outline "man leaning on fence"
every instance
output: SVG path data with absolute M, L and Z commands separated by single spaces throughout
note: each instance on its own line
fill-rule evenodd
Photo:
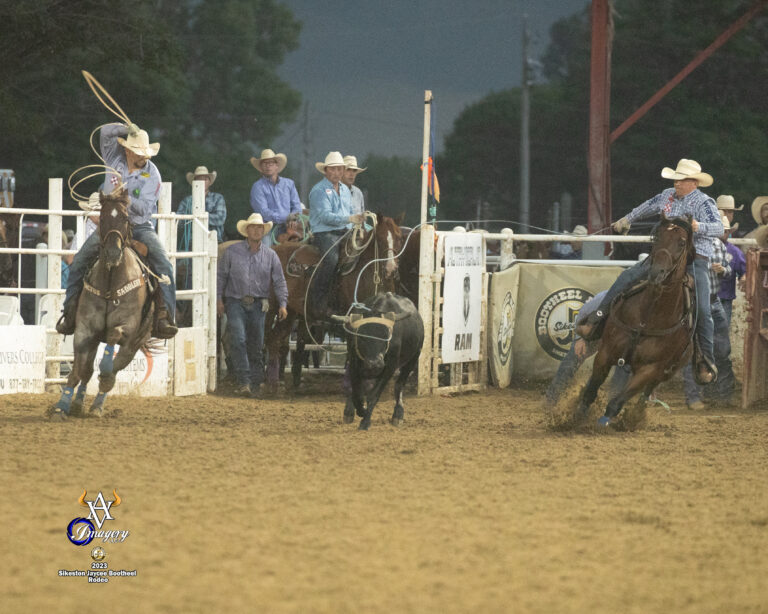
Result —
M 178 331 L 174 323 L 175 301 L 176 292 L 173 269 L 151 221 L 152 214 L 156 212 L 161 183 L 160 173 L 150 158 L 158 154 L 160 143 L 149 143 L 148 133 L 135 124 L 125 125 L 116 123 L 103 126 L 100 131 L 100 147 L 102 156 L 107 166 L 118 171 L 118 175 L 108 171 L 103 191 L 111 191 L 123 186 L 129 194 L 130 202 L 127 212 L 131 223 L 133 239 L 145 244 L 148 252 L 147 259 L 152 271 L 170 283 L 160 283 L 159 293 L 156 293 L 156 316 L 152 336 L 162 339 L 172 338 Z M 56 326 L 57 332 L 66 335 L 75 333 L 77 307 L 85 276 L 98 258 L 100 246 L 100 235 L 94 232 L 85 242 L 73 259 L 70 269 L 62 316 Z

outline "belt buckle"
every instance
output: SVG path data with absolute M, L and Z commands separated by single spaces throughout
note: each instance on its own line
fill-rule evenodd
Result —
M 255 297 L 251 296 L 244 296 L 241 300 L 242 304 L 247 305 L 252 305 L 255 301 Z

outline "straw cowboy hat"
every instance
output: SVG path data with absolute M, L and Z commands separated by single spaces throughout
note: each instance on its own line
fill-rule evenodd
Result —
M 722 225 L 723 223 L 724 232 L 728 232 L 731 230 L 731 226 L 729 221 L 727 217 L 723 216 L 721 218 Z
M 346 166 L 345 160 L 340 152 L 336 151 L 328 152 L 324 162 L 316 162 L 315 165 L 316 169 L 321 173 L 325 173 L 325 166 Z
M 82 210 L 87 211 L 93 211 L 97 212 L 101 210 L 101 206 L 99 196 L 99 191 L 90 194 L 88 201 L 77 201 L 77 203 Z
M 126 139 L 118 137 L 118 143 L 135 153 L 141 156 L 152 157 L 158 154 L 160 143 L 149 143 L 148 133 L 144 130 L 140 130 L 133 134 L 129 134 Z
M 768 196 L 761 196 L 754 199 L 751 205 L 751 211 L 754 218 L 758 225 L 762 225 L 760 213 L 762 206 L 768 203 Z
M 248 225 L 260 225 L 264 226 L 264 234 L 268 233 L 271 229 L 273 225 L 272 221 L 265 223 L 261 214 L 253 213 L 245 220 L 239 220 L 236 226 L 239 233 L 244 236 L 248 236 L 246 230 Z
M 347 169 L 355 170 L 359 173 L 364 172 L 368 167 L 362 168 L 358 166 L 357 160 L 355 156 L 348 155 L 343 157 L 343 161 Z
M 196 177 L 203 176 L 207 176 L 210 180 L 210 185 L 213 184 L 217 176 L 217 172 L 215 171 L 209 172 L 206 166 L 199 166 L 195 168 L 194 172 L 190 172 L 186 173 L 186 178 L 189 184 L 191 185 Z
M 568 234 L 576 236 L 587 236 L 588 232 L 585 226 L 581 225 L 576 225 L 571 233 L 566 231 L 566 234 Z
M 735 208 L 735 198 L 731 195 L 721 195 L 716 199 L 716 203 L 718 210 L 726 210 L 741 211 L 744 207 L 743 203 L 739 208 Z
M 250 160 L 253 166 L 260 171 L 262 170 L 261 166 L 264 161 L 273 159 L 277 161 L 278 167 L 278 173 L 283 171 L 287 164 L 287 158 L 285 154 L 281 153 L 276 153 L 271 149 L 264 149 L 261 153 L 261 158 L 252 157 Z
M 678 163 L 677 168 L 674 170 L 668 167 L 663 168 L 661 172 L 661 176 L 666 179 L 676 180 L 691 179 L 696 179 L 701 187 L 707 187 L 713 184 L 713 180 L 712 176 L 701 171 L 701 167 L 695 160 L 681 159 Z

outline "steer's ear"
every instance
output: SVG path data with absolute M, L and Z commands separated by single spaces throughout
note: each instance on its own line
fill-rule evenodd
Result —
M 390 311 L 383 314 L 384 318 L 393 322 L 397 321 L 396 320 L 396 316 L 394 312 Z
M 353 323 L 362 319 L 363 315 L 358 313 L 353 313 L 349 315 L 349 323 Z

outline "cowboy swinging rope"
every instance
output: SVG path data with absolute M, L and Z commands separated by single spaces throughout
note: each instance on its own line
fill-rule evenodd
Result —
M 121 173 L 107 164 L 93 144 L 93 135 L 107 124 L 104 124 L 95 128 L 91 133 L 89 137 L 89 145 L 96 155 L 102 164 L 93 164 L 82 166 L 71 173 L 68 179 L 68 187 L 70 191 L 70 195 L 75 201 L 84 202 L 88 202 L 89 198 L 76 192 L 76 187 L 85 180 L 102 175 L 114 174 L 119 177 Z M 81 72 L 93 93 L 103 106 L 129 127 L 132 123 L 127 115 L 114 99 L 92 74 L 87 71 L 83 70 Z M 80 179 L 73 184 L 71 179 L 82 170 L 94 168 L 105 169 L 91 173 Z M 112 106 L 105 101 L 104 96 L 110 102 Z M 122 184 L 116 187 L 119 189 L 125 184 Z

